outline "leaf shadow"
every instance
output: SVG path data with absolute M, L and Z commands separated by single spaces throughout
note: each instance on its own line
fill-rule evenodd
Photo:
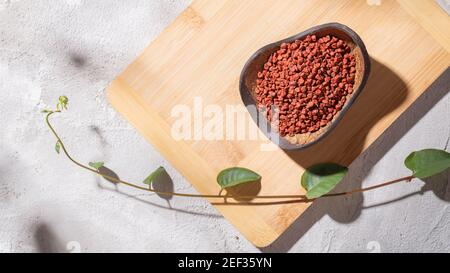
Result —
M 364 206 L 363 209 L 369 209 L 382 206 L 391 204 L 400 201 L 407 199 L 416 195 L 422 195 L 429 191 L 433 192 L 435 196 L 444 201 L 450 202 L 450 185 L 449 181 L 450 175 L 449 177 L 450 170 L 447 171 L 431 177 L 422 180 L 424 183 L 420 190 L 398 197 L 394 199 L 375 204 Z
M 152 183 L 152 188 L 157 191 L 162 192 L 174 192 L 174 184 L 172 179 L 167 172 L 168 171 L 164 171 L 159 174 L 159 175 L 155 177 Z M 169 207 L 171 207 L 170 201 L 173 197 L 174 196 L 170 195 L 156 193 L 158 196 L 166 201 Z
M 435 196 L 444 201 L 449 202 L 450 202 L 450 169 L 446 169 L 448 170 L 444 172 L 434 176 L 424 179 L 425 184 L 422 188 L 423 193 L 424 192 L 429 191 L 433 192 Z
M 103 133 L 99 127 L 95 125 L 90 125 L 89 128 L 89 130 L 95 134 L 99 139 L 101 146 L 104 147 L 108 145 L 108 143 Z
M 38 223 L 34 231 L 34 238 L 37 250 L 40 253 L 57 253 L 66 252 L 64 245 L 49 224 L 41 222 L 42 223 Z
M 233 199 L 242 203 L 249 202 L 255 198 L 248 198 L 245 196 L 255 196 L 260 192 L 261 188 L 261 179 L 256 180 L 258 181 L 253 181 L 249 183 L 245 183 L 229 187 L 225 189 L 226 193 L 224 196 L 225 200 L 224 202 L 227 203 L 228 196 L 233 196 Z
M 77 68 L 83 68 L 85 65 L 86 67 L 87 61 L 88 61 L 86 56 L 75 52 L 70 52 L 68 53 L 69 63 L 72 65 Z
M 119 176 L 113 171 L 107 167 L 103 165 L 98 170 L 100 174 L 104 175 L 120 180 Z M 104 179 L 109 182 L 113 184 L 116 189 L 118 184 L 117 182 L 106 177 L 101 177 Z
M 120 191 L 117 183 L 113 181 L 107 179 L 103 177 L 106 180 L 114 185 L 114 188 L 108 187 L 103 185 L 99 179 L 97 182 L 97 186 L 101 189 L 111 191 L 127 197 L 127 198 L 131 198 L 142 203 L 163 209 L 181 213 L 213 218 L 222 218 L 224 217 L 218 214 L 209 213 L 205 213 L 172 207 L 167 199 L 165 199 L 165 195 L 159 195 L 169 203 L 168 206 L 165 206 L 140 198 L 141 195 L 147 197 L 157 195 L 157 194 L 150 193 L 146 194 L 140 194 L 134 195 L 130 194 Z M 112 170 L 105 166 L 104 166 L 99 169 L 99 173 L 113 177 L 117 179 L 120 179 L 118 175 Z M 169 175 L 164 171 L 169 178 L 172 183 L 172 192 L 173 190 L 173 182 Z M 163 180 L 159 181 L 162 183 Z M 166 179 L 168 178 L 163 178 Z

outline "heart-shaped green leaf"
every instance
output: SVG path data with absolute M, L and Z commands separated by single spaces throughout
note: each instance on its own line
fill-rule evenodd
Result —
M 450 153 L 443 150 L 435 149 L 423 149 L 425 150 L 415 151 L 408 155 L 404 162 L 405 166 L 412 171 L 414 176 L 421 179 L 433 176 L 444 171 L 450 167 Z
M 306 194 L 307 198 L 312 199 L 317 198 L 329 192 L 343 179 L 346 174 L 348 170 L 346 167 L 337 164 L 331 163 L 325 163 L 321 164 L 318 164 L 306 169 L 302 176 L 301 181 L 301 186 L 307 190 Z
M 164 172 L 166 172 L 164 168 L 165 167 L 160 166 L 147 177 L 143 182 L 144 184 L 151 185 L 154 180 L 160 175 Z
M 98 170 L 104 165 L 104 162 L 89 162 L 89 166 L 90 166 L 95 169 Z
M 245 168 L 239 167 L 231 167 L 233 168 L 228 168 L 223 170 L 218 174 L 217 179 L 218 184 L 220 185 L 222 189 L 234 186 L 245 183 L 251 182 L 255 182 L 261 180 L 261 176 L 255 172 L 251 170 Z

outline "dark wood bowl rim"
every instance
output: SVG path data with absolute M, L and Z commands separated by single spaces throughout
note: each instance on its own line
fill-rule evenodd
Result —
M 325 131 L 312 141 L 304 144 L 293 144 L 276 132 L 271 132 L 270 137 L 266 131 L 262 130 L 265 135 L 271 140 L 274 136 L 278 138 L 278 143 L 276 143 L 279 147 L 285 150 L 299 150 L 310 146 L 318 142 L 326 136 L 331 131 L 335 128 L 347 111 L 352 105 L 363 89 L 368 79 L 370 71 L 370 59 L 365 46 L 362 40 L 357 33 L 350 28 L 340 23 L 333 22 L 312 27 L 304 31 L 289 37 L 269 44 L 256 51 L 248 60 L 245 64 L 240 75 L 239 87 L 241 98 L 245 106 L 252 105 L 256 105 L 250 90 L 249 91 L 245 84 L 246 73 L 249 67 L 256 58 L 261 54 L 267 51 L 268 49 L 276 47 L 286 42 L 291 42 L 295 40 L 300 39 L 310 34 L 328 29 L 337 29 L 343 31 L 351 38 L 353 42 L 361 51 L 364 70 L 360 84 L 348 101 L 345 104 L 336 118 L 331 123 Z M 257 119 L 260 114 L 258 109 L 257 111 L 257 116 L 251 115 L 256 124 L 259 126 Z

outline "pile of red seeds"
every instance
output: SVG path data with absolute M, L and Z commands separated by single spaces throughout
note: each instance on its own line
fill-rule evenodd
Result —
M 272 107 L 278 107 L 278 121 L 273 120 L 278 124 L 279 132 L 281 136 L 301 134 L 314 132 L 327 125 L 344 105 L 348 94 L 352 94 L 356 70 L 356 61 L 348 44 L 339 38 L 329 35 L 319 38 L 314 35 L 310 35 L 302 40 L 297 40 L 291 43 L 283 43 L 278 50 L 271 55 L 262 70 L 258 72 L 257 85 L 255 89 L 257 104 L 260 109 L 266 107 L 267 120 L 272 121 L 273 116 Z

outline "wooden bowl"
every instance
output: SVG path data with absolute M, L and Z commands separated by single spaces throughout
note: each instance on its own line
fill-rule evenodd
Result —
M 317 26 L 290 37 L 264 46 L 254 53 L 246 63 L 240 75 L 240 94 L 243 101 L 249 111 L 252 118 L 267 137 L 281 148 L 287 150 L 296 150 L 305 148 L 316 143 L 326 136 L 339 122 L 347 111 L 352 105 L 363 89 L 367 81 L 370 71 L 370 59 L 364 44 L 360 37 L 351 29 L 344 25 L 337 23 L 329 23 Z M 256 86 L 257 72 L 262 70 L 264 64 L 268 59 L 271 54 L 278 50 L 282 43 L 290 43 L 296 40 L 305 38 L 308 35 L 313 34 L 319 37 L 328 35 L 332 35 L 346 41 L 351 48 L 356 60 L 356 68 L 355 81 L 352 94 L 347 95 L 346 103 L 328 124 L 317 131 L 312 133 L 298 134 L 292 137 L 287 136 L 282 137 L 278 134 L 277 129 L 272 127 L 265 117 L 264 113 L 257 109 L 254 90 Z

